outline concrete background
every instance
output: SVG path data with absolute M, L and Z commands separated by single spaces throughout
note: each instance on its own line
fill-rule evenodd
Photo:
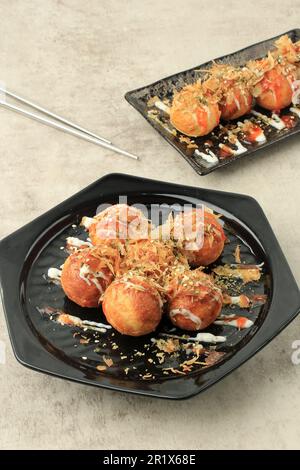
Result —
M 200 177 L 123 99 L 124 93 L 129 90 L 299 26 L 300 0 L 225 0 L 196 1 L 98 0 L 0 0 L 0 79 L 7 87 L 113 140 L 115 144 L 139 154 L 143 159 L 138 163 L 109 152 L 0 108 L 1 237 L 7 235 L 103 175 L 115 171 L 170 181 L 250 194 L 261 203 L 274 229 L 298 282 L 300 282 L 299 217 L 299 137 L 295 136 L 287 141 L 206 177 Z M 0 367 L 0 448 L 111 449 L 158 448 L 163 449 L 200 448 L 235 449 L 300 448 L 300 366 L 291 364 L 292 342 L 300 338 L 300 319 L 296 320 L 266 348 L 241 368 L 205 393 L 187 401 L 169 402 L 95 389 L 42 375 L 23 368 L 14 360 L 2 311 L 0 317 L 1 360 Z M 3 365 L 3 350 L 6 345 L 6 360 Z

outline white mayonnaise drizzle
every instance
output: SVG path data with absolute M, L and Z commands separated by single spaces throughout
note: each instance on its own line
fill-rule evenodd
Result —
M 88 265 L 87 264 L 83 264 L 80 269 L 79 274 L 80 278 L 90 286 L 92 282 L 102 294 L 103 293 L 103 289 L 101 285 L 98 280 L 98 278 L 103 278 L 101 279 L 107 280 L 108 279 L 102 271 L 96 272 L 92 271 Z M 92 275 L 89 277 L 87 276 Z
M 199 333 L 195 336 L 197 337 L 189 337 L 189 340 L 197 341 L 207 343 L 213 343 L 213 344 L 217 343 L 221 343 L 226 341 L 226 337 L 222 336 L 217 336 L 210 333 L 208 333 L 202 332 L 204 333 Z
M 299 105 L 300 103 L 300 80 L 295 80 L 292 84 L 293 93 L 292 98 L 292 103 L 295 105 Z
M 300 109 L 296 107 L 292 107 L 291 106 L 290 111 L 295 114 L 300 118 Z
M 285 124 L 279 117 L 276 113 L 272 113 L 272 116 L 273 122 L 274 120 L 277 124 L 279 129 L 282 129 L 286 127 Z
M 101 278 L 105 280 L 109 280 L 109 277 L 105 275 L 102 271 L 98 271 L 100 272 L 93 273 L 94 276 L 98 278 Z
M 244 147 L 238 139 L 234 139 L 236 140 L 233 142 L 237 147 L 237 149 L 235 150 L 230 147 L 226 146 L 222 143 L 219 144 L 219 146 L 222 150 L 224 148 L 225 151 L 229 150 L 231 154 L 235 156 L 237 156 L 246 152 L 247 150 L 248 149 Z
M 211 115 L 211 107 L 207 106 L 205 106 L 205 109 L 207 113 L 207 118 L 208 122 L 209 122 Z
M 234 155 L 239 155 L 246 152 L 247 150 L 241 143 L 237 138 L 235 142 L 234 142 L 237 147 L 237 150 L 232 150 Z
M 240 296 L 231 296 L 230 298 L 232 306 L 233 305 L 239 305 L 240 301 Z
M 113 328 L 109 325 L 105 324 L 86 320 L 82 320 L 78 317 L 67 314 L 60 314 L 58 315 L 52 315 L 54 316 L 50 319 L 53 319 L 62 325 L 70 326 L 75 326 L 80 328 L 89 329 L 96 331 L 102 332 L 103 334 L 107 330 Z M 65 323 L 64 324 L 64 320 L 66 316 L 69 322 Z
M 81 225 L 85 227 L 83 228 L 89 229 L 90 227 L 95 221 L 93 218 L 87 217 L 85 216 L 82 218 Z
M 156 108 L 166 113 L 166 114 L 170 114 L 170 110 L 168 106 L 161 101 L 157 100 L 154 104 Z
M 240 329 L 246 329 L 251 327 L 254 323 L 253 321 L 248 319 L 241 325 L 239 323 L 237 319 L 228 320 L 228 321 L 220 319 L 214 322 L 214 324 L 219 325 L 228 325 L 233 326 Z
M 263 131 L 261 131 L 257 137 L 256 136 L 255 141 L 258 143 L 263 143 L 267 141 L 265 140 L 267 140 Z
M 178 309 L 173 309 L 169 311 L 170 318 L 172 318 L 177 315 L 180 315 L 187 319 L 191 321 L 196 324 L 196 329 L 200 329 L 201 327 L 202 322 L 200 318 L 193 314 L 190 310 L 183 308 L 176 308 Z
M 103 293 L 103 289 L 101 285 L 96 277 L 92 277 L 91 279 L 90 277 L 91 282 L 94 284 L 101 294 Z
M 217 157 L 213 152 L 209 150 L 209 154 L 207 154 L 196 149 L 194 153 L 197 156 L 199 156 L 209 163 L 212 164 L 217 164 L 219 161 Z
M 90 242 L 82 240 L 78 238 L 74 237 L 67 237 L 66 241 L 68 249 L 75 249 L 79 248 L 83 246 L 91 247 L 92 245 Z
M 234 96 L 233 97 L 234 101 L 238 110 L 240 110 L 240 103 L 238 99 Z
M 53 280 L 51 281 L 56 281 L 60 282 L 61 280 L 61 276 L 62 272 L 61 270 L 56 268 L 50 267 L 47 274 L 49 279 Z
M 82 323 L 82 325 L 93 326 L 101 328 L 110 329 L 112 328 L 112 326 L 107 324 L 100 323 L 86 320 L 83 320 Z
M 159 122 L 166 131 L 173 135 L 174 135 L 174 128 L 172 129 L 171 130 L 168 126 L 164 125 L 160 122 Z
M 80 278 L 89 285 L 91 285 L 91 282 L 89 278 L 87 277 L 90 273 L 90 269 L 88 265 L 87 264 L 83 264 L 80 269 L 79 274 Z
M 226 341 L 226 337 L 222 336 L 217 336 L 210 333 L 203 332 L 199 332 L 195 337 L 188 337 L 186 336 L 184 337 L 176 335 L 164 333 L 160 333 L 159 336 L 166 337 L 170 337 L 183 340 L 190 341 L 209 343 L 213 344 L 225 342 Z
M 286 127 L 284 123 L 277 115 L 273 113 L 272 115 L 272 119 L 267 116 L 254 110 L 251 110 L 251 113 L 265 122 L 278 130 L 281 130 L 285 128 Z
M 242 90 L 242 94 L 244 101 L 246 107 L 248 107 L 249 103 L 248 105 L 248 100 L 245 92 L 243 91 Z

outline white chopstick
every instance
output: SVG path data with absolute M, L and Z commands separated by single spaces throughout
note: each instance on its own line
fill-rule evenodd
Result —
M 101 140 L 89 136 L 83 133 L 76 130 L 53 121 L 15 106 L 4 101 L 0 100 L 0 106 L 1 106 L 19 113 L 37 121 L 75 136 L 97 145 L 108 149 L 120 154 L 139 161 L 139 157 L 131 153 L 114 146 Z
M 36 104 L 12 92 L 0 87 L 0 92 L 1 92 L 37 110 L 55 119 L 68 125 L 73 128 L 78 130 L 106 143 L 111 144 L 111 141 L 108 140 L 72 122 Z

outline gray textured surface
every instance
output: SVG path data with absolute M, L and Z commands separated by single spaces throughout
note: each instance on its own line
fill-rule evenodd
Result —
M 297 136 L 284 143 L 204 178 L 197 176 L 192 169 L 122 98 L 126 91 L 295 27 L 299 27 L 300 0 L 226 1 L 124 1 L 108 1 L 0 0 L 1 15 L 0 80 L 6 82 L 7 87 L 112 139 L 117 144 L 142 156 L 141 163 L 131 161 L 0 108 L 1 236 L 8 234 L 104 174 L 116 171 L 171 181 L 251 194 L 261 203 L 277 235 L 296 278 L 300 283 L 299 214 L 299 140 Z M 13 357 L 1 308 L 0 317 L 0 340 L 6 343 L 6 364 L 0 364 L 0 448 L 162 448 L 300 448 L 300 367 L 291 363 L 292 342 L 300 337 L 300 319 L 296 320 L 266 348 L 244 366 L 202 395 L 184 402 L 168 402 L 99 390 L 44 376 L 23 368 Z

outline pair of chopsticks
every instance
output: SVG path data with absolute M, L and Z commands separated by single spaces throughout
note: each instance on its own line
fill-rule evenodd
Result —
M 100 146 L 108 149 L 117 153 L 129 157 L 138 161 L 139 157 L 115 146 L 108 140 L 64 118 L 56 114 L 51 112 L 44 108 L 1 87 L 0 88 L 0 92 L 15 99 L 16 100 L 21 102 L 32 108 L 37 110 L 55 120 L 52 120 L 26 110 L 17 106 L 8 103 L 3 99 L 0 98 L 0 106 L 12 110 L 37 121 L 55 128 Z

